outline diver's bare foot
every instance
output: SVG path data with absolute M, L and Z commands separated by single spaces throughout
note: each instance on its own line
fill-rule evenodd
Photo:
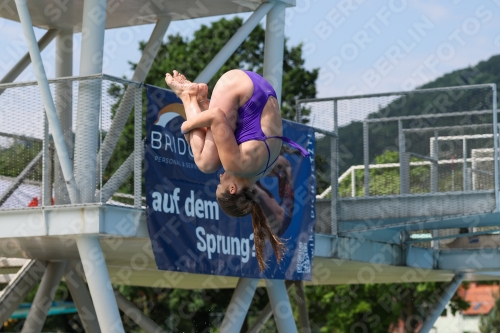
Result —
M 172 75 L 169 73 L 166 74 L 165 80 L 167 84 L 177 96 L 181 97 L 183 95 L 197 95 L 199 88 L 198 84 L 193 83 L 188 80 L 181 74 L 174 70 Z

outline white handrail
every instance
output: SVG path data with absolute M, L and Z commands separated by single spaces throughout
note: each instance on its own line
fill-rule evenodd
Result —
M 349 176 L 351 175 L 352 170 L 360 170 L 364 169 L 364 165 L 353 165 L 344 172 L 338 179 L 339 184 Z M 401 165 L 398 163 L 386 163 L 384 164 L 370 164 L 368 169 L 374 169 L 395 168 Z M 464 159 L 450 159 L 446 160 L 440 160 L 437 164 L 451 164 L 453 163 L 458 164 L 463 163 Z M 481 158 L 467 158 L 465 162 L 472 162 L 473 159 L 477 162 L 493 161 L 495 159 L 492 157 L 483 157 Z M 320 194 L 315 197 L 318 199 L 324 199 L 331 191 L 331 186 L 330 186 Z M 420 162 L 410 162 L 410 166 L 420 166 L 431 165 L 433 162 L 425 161 Z M 474 169 L 473 172 L 484 173 L 484 170 L 478 170 Z

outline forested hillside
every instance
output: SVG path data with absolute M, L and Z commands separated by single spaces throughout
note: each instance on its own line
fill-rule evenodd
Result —
M 428 94 L 411 94 L 404 97 L 397 98 L 387 105 L 379 108 L 379 110 L 368 115 L 368 118 L 380 118 L 424 114 L 491 109 L 491 90 L 469 91 L 465 90 L 450 92 L 439 92 Z M 500 83 L 500 54 L 480 63 L 475 66 L 454 71 L 420 87 L 417 89 L 424 89 L 490 83 Z M 343 161 L 340 166 L 340 174 L 352 165 L 363 164 L 363 124 L 359 121 L 353 121 L 348 124 L 339 127 L 340 157 Z M 370 162 L 374 161 L 375 157 L 383 154 L 385 150 L 397 150 L 397 143 L 398 131 L 396 121 L 389 124 L 385 123 L 383 128 L 375 126 L 370 126 Z M 441 121 L 444 126 L 449 119 L 436 119 L 432 125 L 439 126 Z M 407 122 L 404 128 L 420 125 Z M 477 119 L 471 117 L 466 122 L 477 123 Z M 319 141 L 318 146 L 320 150 L 327 143 Z M 486 122 L 490 120 L 483 117 L 480 122 Z

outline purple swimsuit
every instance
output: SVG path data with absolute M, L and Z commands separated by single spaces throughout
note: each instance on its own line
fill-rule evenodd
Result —
M 254 89 L 252 96 L 243 106 L 238 109 L 238 116 L 237 126 L 234 134 L 238 145 L 251 140 L 256 140 L 264 142 L 268 151 L 268 160 L 266 164 L 266 168 L 257 175 L 263 174 L 272 166 L 279 156 L 271 163 L 269 163 L 271 156 L 270 149 L 265 139 L 272 138 L 278 138 L 299 150 L 304 157 L 309 156 L 309 153 L 301 146 L 288 138 L 281 136 L 266 136 L 263 132 L 261 126 L 261 115 L 270 95 L 277 98 L 276 94 L 272 86 L 262 77 L 258 74 L 250 71 L 243 71 L 249 76 L 253 83 Z

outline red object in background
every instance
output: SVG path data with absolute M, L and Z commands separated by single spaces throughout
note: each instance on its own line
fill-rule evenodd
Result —
M 38 207 L 39 205 L 39 199 L 38 197 L 34 197 L 28 205 L 28 207 Z M 55 201 L 54 203 L 54 198 L 51 199 L 51 204 L 54 205 Z
M 38 197 L 34 197 L 28 205 L 28 207 L 37 207 L 39 205 L 39 201 Z

